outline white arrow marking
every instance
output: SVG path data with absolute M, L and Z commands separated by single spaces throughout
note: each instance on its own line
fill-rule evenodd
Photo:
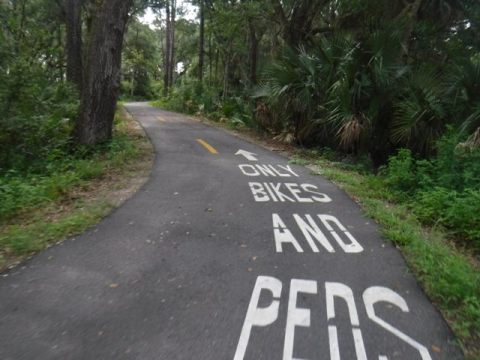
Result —
M 258 155 L 244 150 L 239 149 L 235 154 L 236 155 L 240 155 L 244 156 L 247 160 L 252 161 L 257 161 L 257 158 L 254 156 Z

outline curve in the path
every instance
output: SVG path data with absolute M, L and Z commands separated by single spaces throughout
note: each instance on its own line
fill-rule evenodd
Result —
M 380 236 L 376 224 L 363 215 L 359 207 L 331 183 L 278 155 L 220 130 L 194 121 L 181 115 L 153 108 L 144 103 L 131 103 L 126 107 L 144 126 L 156 149 L 156 159 L 150 180 L 137 194 L 95 227 L 82 235 L 47 250 L 0 278 L 0 359 L 183 359 L 187 360 L 296 359 L 452 360 L 463 358 L 445 322 L 418 286 L 397 249 Z

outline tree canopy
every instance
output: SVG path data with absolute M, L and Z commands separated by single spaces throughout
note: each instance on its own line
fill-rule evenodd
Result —
M 173 71 L 174 82 L 165 83 L 166 95 L 178 110 L 207 111 L 214 114 L 234 112 L 235 119 L 255 125 L 282 139 L 310 146 L 329 146 L 348 153 L 367 153 L 378 164 L 382 164 L 398 148 L 406 146 L 421 157 L 434 154 L 436 142 L 451 125 L 468 137 L 480 127 L 478 87 L 480 83 L 479 26 L 480 4 L 469 0 L 415 0 L 407 1 L 353 0 L 227 1 L 201 0 L 192 2 L 199 10 L 197 20 L 178 19 L 174 21 L 175 33 L 175 64 L 182 63 L 182 71 Z M 157 31 L 165 39 L 172 26 L 163 21 Z M 159 12 L 159 19 L 165 19 L 165 12 Z

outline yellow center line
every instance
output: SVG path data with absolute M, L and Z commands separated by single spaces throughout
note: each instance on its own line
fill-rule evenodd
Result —
M 214 154 L 218 154 L 218 151 L 212 146 L 205 141 L 201 139 L 197 139 L 198 144 L 199 143 L 207 149 L 210 153 Z

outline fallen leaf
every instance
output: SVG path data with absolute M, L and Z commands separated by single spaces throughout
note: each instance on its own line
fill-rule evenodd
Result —
M 442 350 L 441 348 L 434 345 L 431 346 L 433 352 L 439 353 L 443 351 Z
M 108 286 L 111 288 L 116 288 L 120 285 L 117 283 L 113 283 Z

